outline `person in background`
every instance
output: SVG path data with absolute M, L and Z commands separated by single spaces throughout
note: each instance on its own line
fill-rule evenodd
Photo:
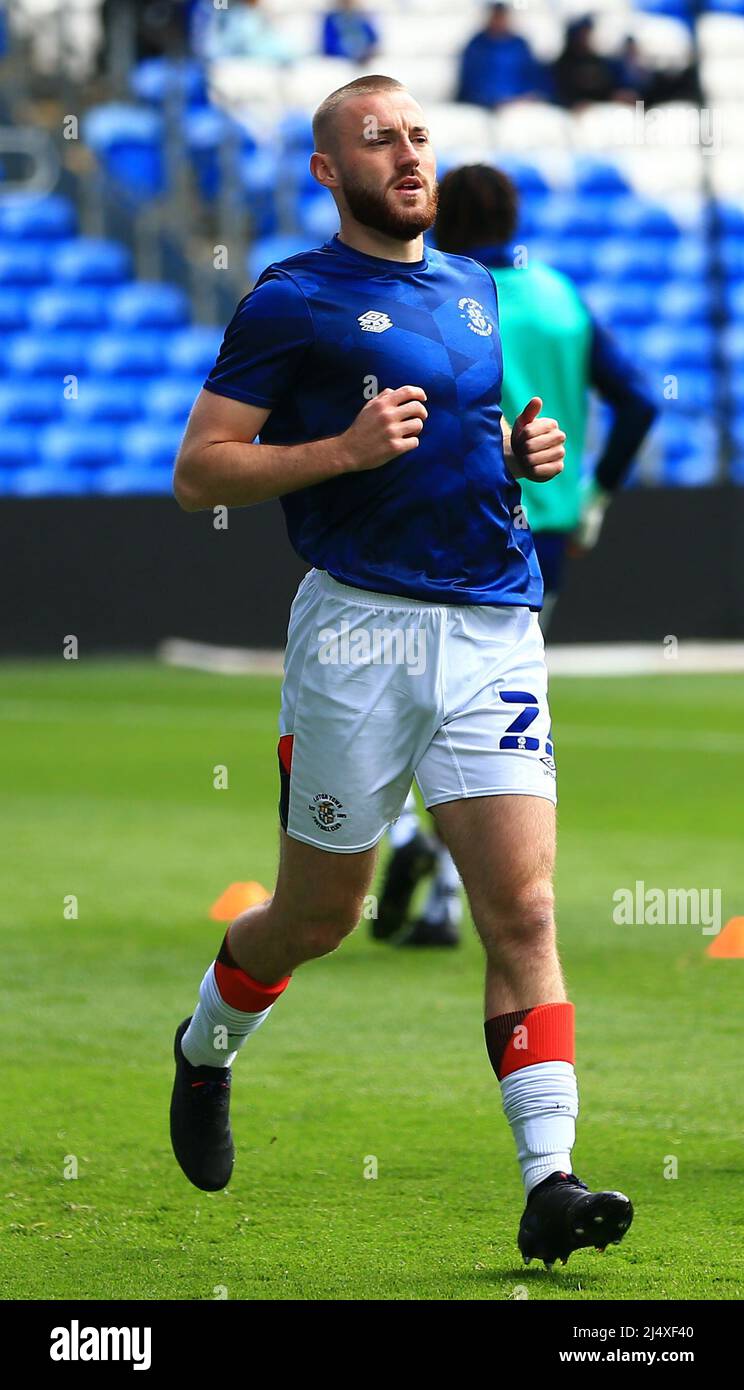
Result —
M 440 251 L 476 258 L 490 270 L 497 287 L 504 370 L 501 404 L 506 420 L 513 419 L 521 401 L 540 390 L 544 410 L 560 419 L 566 434 L 564 470 L 547 490 L 524 481 L 521 485 L 526 521 L 532 533 L 546 588 L 540 626 L 546 630 L 561 587 L 566 553 L 584 554 L 597 543 L 606 509 L 623 480 L 658 410 L 635 367 L 585 305 L 570 279 L 539 261 L 517 266 L 513 249 L 519 214 L 518 190 L 505 173 L 482 164 L 451 170 L 441 182 L 435 236 Z M 417 884 L 434 871 L 424 910 L 403 944 L 452 946 L 458 943 L 462 906 L 458 873 L 444 844 L 421 830 L 412 793 L 390 833 L 392 850 L 371 934 L 384 940 L 402 931 Z M 612 422 L 600 454 L 585 478 L 581 472 L 590 395 L 592 390 L 612 408 Z
M 596 102 L 608 102 L 619 96 L 623 87 L 623 79 L 617 63 L 599 53 L 594 46 L 594 21 L 589 14 L 574 20 L 567 26 L 563 51 L 552 67 L 557 101 L 571 110 Z
M 457 100 L 491 108 L 512 100 L 546 96 L 549 81 L 547 73 L 535 58 L 526 40 L 512 30 L 508 6 L 504 3 L 493 3 L 491 7 L 486 27 L 470 40 L 462 53 Z
M 322 51 L 325 56 L 343 58 L 359 64 L 371 59 L 379 43 L 379 35 L 372 18 L 366 13 L 357 9 L 356 0 L 337 0 L 336 6 L 324 16 L 322 39 Z
M 260 0 L 232 0 L 226 9 L 203 6 L 198 44 L 202 51 L 197 55 L 209 63 L 226 58 L 251 58 L 280 63 L 288 62 L 297 56 L 292 46 L 283 39 L 261 7 Z

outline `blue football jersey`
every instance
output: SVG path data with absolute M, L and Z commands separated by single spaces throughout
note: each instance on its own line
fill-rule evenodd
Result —
M 373 257 L 348 247 L 336 236 L 323 246 L 269 266 L 237 308 L 206 386 L 210 390 L 272 411 L 260 434 L 261 443 L 287 446 L 337 435 L 346 430 L 370 398 L 384 389 L 412 385 L 424 388 L 428 413 L 417 448 L 377 468 L 343 475 L 281 497 L 291 542 L 302 559 L 348 585 L 438 603 L 541 606 L 542 582 L 531 536 L 521 508 L 521 492 L 504 463 L 500 401 L 502 370 L 496 291 L 492 277 L 479 262 L 426 248 L 423 259 L 411 264 Z

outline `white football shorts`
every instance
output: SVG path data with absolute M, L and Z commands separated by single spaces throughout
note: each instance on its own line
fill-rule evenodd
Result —
M 280 818 L 291 837 L 331 851 L 352 852 L 372 848 L 400 813 L 414 777 L 427 807 L 464 798 L 509 794 L 535 795 L 556 803 L 555 775 L 543 640 L 536 613 L 519 606 L 443 605 L 353 588 L 314 568 L 303 578 L 291 608 L 281 701 L 279 755 L 281 785 Z

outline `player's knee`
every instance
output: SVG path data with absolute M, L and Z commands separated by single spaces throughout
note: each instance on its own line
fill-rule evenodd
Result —
M 308 959 L 321 957 L 335 951 L 355 928 L 359 917 L 355 906 L 349 905 L 339 907 L 316 917 L 307 917 L 299 926 L 299 933 Z
M 502 888 L 485 912 L 482 933 L 486 946 L 492 945 L 496 950 L 525 949 L 535 952 L 552 947 L 555 934 L 553 889 L 549 881 L 538 881 Z

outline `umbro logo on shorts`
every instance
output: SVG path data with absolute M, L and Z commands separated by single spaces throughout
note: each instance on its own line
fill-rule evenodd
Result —
M 382 333 L 393 326 L 392 321 L 386 313 L 379 311 L 370 310 L 359 316 L 357 320 L 363 331 L 378 333 Z

